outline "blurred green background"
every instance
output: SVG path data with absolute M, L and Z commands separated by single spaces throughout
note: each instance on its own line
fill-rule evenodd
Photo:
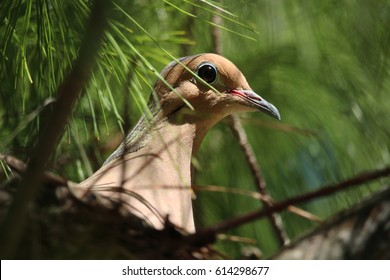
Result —
M 158 72 L 175 57 L 213 51 L 212 30 L 212 17 L 216 13 L 222 16 L 222 33 L 223 55 L 235 63 L 241 70 L 254 90 L 277 107 L 282 117 L 281 123 L 259 113 L 240 115 L 249 139 L 263 172 L 271 196 L 277 201 L 346 179 L 363 171 L 378 169 L 390 163 L 390 1 L 380 0 L 376 1 L 354 0 L 290 1 L 272 0 L 242 1 L 135 1 L 114 1 L 114 9 L 93 74 L 73 113 L 60 144 L 51 162 L 51 170 L 74 181 L 81 181 L 99 167 L 122 140 L 124 118 L 133 125 L 145 110 L 147 101 Z M 91 1 L 81 0 L 64 1 L 56 0 L 3 0 L 0 6 L 0 152 L 11 154 L 25 160 L 35 143 L 41 120 L 50 109 L 51 100 L 75 58 L 83 36 L 91 5 Z M 213 185 L 255 191 L 255 184 L 242 153 L 226 122 L 222 122 L 209 132 L 196 159 L 195 186 Z M 200 191 L 196 203 L 196 214 L 199 228 L 259 208 L 260 202 L 248 196 L 220 192 Z M 217 247 L 232 258 L 239 258 L 243 247 L 258 246 L 267 258 L 279 247 L 266 219 L 234 229 L 228 233 L 251 239 L 257 243 L 253 245 L 243 242 L 219 241 Z M 300 206 L 324 219 L 341 210 L 348 208 L 389 181 L 385 179 Z M 314 226 L 314 223 L 289 213 L 282 212 L 283 223 L 289 236 L 292 240 Z M 4 180 L 12 172 L 4 165 L 0 179 Z M 128 116 L 124 116 L 124 102 L 128 102 L 130 111 Z

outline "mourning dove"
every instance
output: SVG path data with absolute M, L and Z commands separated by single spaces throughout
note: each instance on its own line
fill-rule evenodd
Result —
M 165 79 L 156 81 L 149 103 L 150 114 L 145 114 L 131 131 L 120 146 L 106 161 L 101 168 L 79 185 L 79 187 L 86 188 L 112 199 L 118 199 L 125 208 L 151 225 L 158 229 L 162 229 L 167 218 L 176 226 L 190 233 L 195 231 L 192 206 L 191 175 L 191 160 L 198 150 L 201 143 L 208 130 L 214 125 L 225 117 L 233 113 L 255 111 L 259 110 L 280 120 L 279 112 L 274 106 L 252 91 L 244 76 L 234 64 L 225 58 L 216 54 L 206 53 L 181 58 L 172 62 L 163 69 L 161 76 Z

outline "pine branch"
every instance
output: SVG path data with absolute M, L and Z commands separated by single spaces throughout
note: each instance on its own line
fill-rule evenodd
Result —
M 16 253 L 19 241 L 25 224 L 27 212 L 30 208 L 31 204 L 39 193 L 39 189 L 45 168 L 58 143 L 76 101 L 80 95 L 88 79 L 95 61 L 95 58 L 100 48 L 100 41 L 104 33 L 111 4 L 111 1 L 101 0 L 95 0 L 94 4 L 91 11 L 89 23 L 84 39 L 80 48 L 78 58 L 75 62 L 73 68 L 60 87 L 57 92 L 57 102 L 55 103 L 53 111 L 45 126 L 40 131 L 38 143 L 31 156 L 31 160 L 24 175 L 23 176 L 13 202 L 6 217 L 2 226 L 0 244 L 2 249 L 1 254 L 1 258 L 11 258 Z

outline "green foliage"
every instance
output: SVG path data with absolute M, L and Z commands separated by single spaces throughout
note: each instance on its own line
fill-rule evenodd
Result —
M 96 66 L 83 96 L 79 101 L 50 166 L 54 171 L 75 181 L 80 181 L 100 166 L 121 141 L 125 121 L 134 124 L 147 107 L 148 96 L 160 70 L 175 57 L 214 50 L 211 35 L 213 14 L 219 14 L 223 19 L 222 29 L 224 55 L 240 68 L 255 91 L 277 106 L 282 116 L 282 122 L 273 121 L 263 114 L 250 114 L 242 116 L 248 136 L 260 164 L 272 197 L 277 201 L 345 179 L 362 171 L 378 168 L 390 164 L 390 66 L 389 57 L 390 35 L 390 2 L 386 0 L 374 1 L 357 0 L 353 1 L 224 1 L 223 5 L 208 1 L 125 1 L 117 0 Z M 51 99 L 75 60 L 89 13 L 90 1 L 82 0 L 63 1 L 57 0 L 3 0 L 0 5 L 0 151 L 25 159 L 35 143 L 40 120 L 51 107 Z M 255 186 L 244 157 L 226 124 L 222 123 L 210 132 L 197 157 L 196 185 L 217 185 L 254 191 Z M 249 197 L 235 194 L 201 191 L 196 202 L 199 224 L 204 226 L 259 208 L 261 202 Z M 328 217 L 341 209 L 347 208 L 384 183 L 381 181 L 301 206 L 322 218 Z M 236 229 L 229 233 L 254 239 L 267 257 L 276 251 L 277 245 L 271 228 L 265 219 Z M 314 224 L 290 213 L 282 213 L 288 235 L 293 239 Z M 232 257 L 239 257 L 243 244 L 222 240 L 218 246 Z M 124 103 L 129 104 L 129 116 L 124 115 Z

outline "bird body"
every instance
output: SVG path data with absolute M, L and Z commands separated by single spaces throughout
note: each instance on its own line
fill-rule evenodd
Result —
M 149 104 L 150 114 L 145 114 L 116 151 L 110 156 L 102 167 L 78 186 L 87 188 L 111 199 L 120 200 L 130 212 L 140 217 L 153 226 L 159 229 L 163 228 L 166 217 L 174 224 L 188 232 L 194 232 L 195 228 L 193 219 L 191 181 L 191 159 L 196 153 L 204 137 L 209 129 L 223 118 L 232 113 L 260 110 L 280 119 L 277 109 L 252 91 L 243 75 L 233 63 L 219 55 L 211 54 L 200 54 L 179 59 L 166 66 L 160 75 L 165 79 L 156 81 Z
M 192 210 L 191 171 L 191 163 L 192 151 L 194 144 L 195 126 L 190 124 L 177 126 L 165 124 L 158 131 L 154 131 L 144 147 L 136 151 L 124 154 L 122 157 L 116 158 L 104 165 L 94 174 L 82 183 L 83 186 L 93 186 L 92 190 L 97 191 L 101 194 L 112 197 L 119 188 L 130 191 L 122 194 L 116 193 L 119 199 L 125 202 L 130 211 L 148 222 L 157 228 L 163 228 L 165 215 L 169 215 L 169 221 L 191 232 L 195 230 Z

